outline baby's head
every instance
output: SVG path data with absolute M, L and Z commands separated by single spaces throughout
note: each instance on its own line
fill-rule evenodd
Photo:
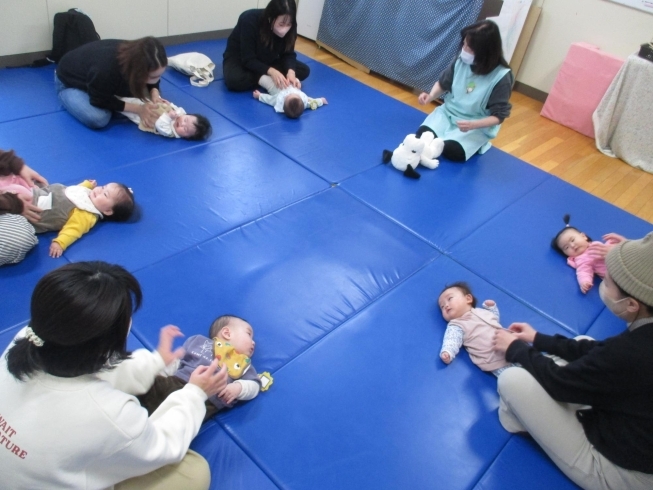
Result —
M 438 304 L 441 310 L 443 318 L 448 322 L 461 317 L 472 309 L 476 307 L 476 299 L 473 295 L 469 286 L 464 282 L 458 282 L 445 286 L 438 299 Z
M 210 121 L 204 116 L 197 114 L 185 114 L 177 117 L 174 121 L 173 125 L 175 131 L 180 138 L 191 140 L 206 140 L 212 134 L 212 129 Z
M 254 351 L 255 345 L 253 329 L 249 323 L 243 319 L 233 315 L 223 315 L 218 318 L 212 323 L 209 333 L 209 338 L 218 338 L 231 344 L 238 353 L 252 357 Z
M 584 253 L 589 246 L 591 240 L 588 236 L 581 232 L 576 228 L 569 225 L 570 217 L 569 215 L 565 215 L 563 219 L 565 223 L 565 227 L 553 238 L 551 245 L 554 250 L 566 257 L 576 257 Z
M 285 99 L 283 108 L 285 114 L 288 118 L 295 119 L 299 118 L 303 114 L 304 110 L 304 104 L 301 98 L 298 94 L 289 94 Z
M 106 220 L 113 221 L 127 221 L 131 216 L 135 207 L 135 203 L 132 191 L 123 184 L 117 183 L 110 183 L 103 186 L 97 186 L 91 190 L 90 197 L 92 203 L 103 215 Z

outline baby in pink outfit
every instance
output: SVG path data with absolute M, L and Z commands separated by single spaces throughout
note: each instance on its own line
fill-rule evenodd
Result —
M 577 279 L 582 292 L 586 293 L 593 287 L 594 273 L 603 279 L 606 271 L 605 257 L 610 248 L 625 239 L 619 235 L 610 233 L 603 236 L 604 242 L 592 241 L 586 234 L 569 225 L 570 215 L 564 215 L 565 226 L 554 238 L 551 244 L 553 248 L 567 258 L 567 263 L 576 270 Z
M 440 358 L 447 364 L 451 363 L 459 351 L 461 346 L 465 347 L 473 363 L 477 365 L 481 370 L 491 372 L 497 376 L 512 364 L 506 361 L 504 354 L 496 351 L 493 344 L 496 330 L 504 328 L 499 324 L 499 312 L 495 302 L 491 300 L 484 301 L 483 308 L 476 308 L 476 300 L 467 284 L 462 281 L 446 286 L 439 297 L 438 302 L 443 317 L 448 323 L 445 333 L 440 354 Z

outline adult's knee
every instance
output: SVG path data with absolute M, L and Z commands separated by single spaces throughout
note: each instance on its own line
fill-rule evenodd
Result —
M 184 488 L 188 490 L 209 490 L 211 479 L 211 473 L 209 465 L 205 458 L 195 451 L 189 450 L 184 460 L 188 463 L 184 472 L 193 476 L 188 481 L 184 483 Z
M 235 65 L 231 64 L 223 64 L 223 80 L 228 90 L 238 92 L 253 90 L 258 86 L 258 79 L 255 74 L 247 71 L 241 67 Z
M 310 67 L 306 64 L 302 62 L 298 61 L 296 63 L 295 74 L 296 78 L 297 78 L 301 81 L 305 80 L 310 74 Z
M 453 162 L 460 163 L 466 162 L 467 158 L 464 150 L 461 144 L 454 140 L 445 140 L 442 155 L 445 158 Z
M 522 368 L 516 367 L 512 367 L 502 372 L 498 379 L 498 391 L 502 399 L 508 403 L 512 400 L 528 392 L 525 388 L 532 384 L 537 382 L 529 372 Z
M 111 117 L 111 112 L 101 115 L 95 116 L 91 118 L 80 119 L 80 121 L 86 126 L 92 129 L 101 129 L 105 127 L 109 124 Z

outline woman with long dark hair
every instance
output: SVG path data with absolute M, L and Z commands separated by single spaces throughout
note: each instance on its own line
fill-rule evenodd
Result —
M 291 86 L 301 89 L 301 81 L 308 77 L 310 70 L 307 65 L 297 60 L 294 48 L 297 35 L 296 4 L 294 0 L 271 0 L 265 9 L 254 9 L 246 11 L 241 14 L 235 27 L 228 39 L 227 46 L 223 56 L 223 71 L 225 84 L 230 91 L 247 91 L 257 88 L 261 75 L 269 75 L 280 90 Z
M 113 112 L 120 112 L 124 111 L 137 113 L 147 127 L 153 127 L 158 115 L 155 111 L 156 104 L 161 101 L 159 86 L 160 78 L 167 66 L 167 57 L 164 46 L 152 36 L 132 41 L 112 40 L 101 40 L 83 45 L 65 54 L 59 62 L 55 75 L 55 83 L 59 98 L 65 109 L 86 126 L 95 129 L 105 127 L 109 122 Z M 149 101 L 145 105 L 121 102 L 116 96 L 125 97 L 133 97 Z
M 442 74 L 429 93 L 421 93 L 417 101 L 423 105 L 429 103 L 444 94 L 444 104 L 436 109 L 425 119 L 417 133 L 418 138 L 424 131 L 430 131 L 444 141 L 443 157 L 455 162 L 464 162 L 477 153 L 483 153 L 491 147 L 490 140 L 496 137 L 502 122 L 510 115 L 511 105 L 509 101 L 512 89 L 513 76 L 508 64 L 503 57 L 501 36 L 497 25 L 490 20 L 483 20 L 461 30 L 461 52 L 454 61 Z

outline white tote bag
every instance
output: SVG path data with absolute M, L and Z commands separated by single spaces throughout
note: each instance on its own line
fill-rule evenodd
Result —
M 190 81 L 191 85 L 199 87 L 205 87 L 214 80 L 213 72 L 215 65 L 208 56 L 197 52 L 190 52 L 176 55 L 168 58 L 168 65 L 186 75 L 191 76 Z

